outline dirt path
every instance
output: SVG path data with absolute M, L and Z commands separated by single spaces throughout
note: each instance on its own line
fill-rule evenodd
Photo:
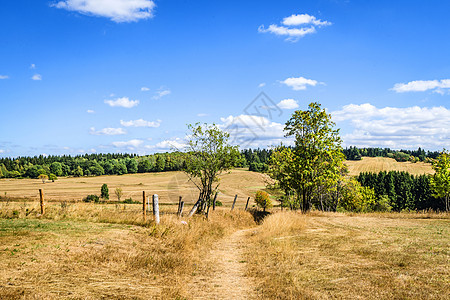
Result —
M 250 299 L 254 294 L 253 290 L 254 284 L 252 278 L 246 277 L 246 273 L 247 263 L 244 256 L 245 242 L 246 236 L 253 229 L 246 229 L 237 231 L 231 235 L 218 242 L 211 251 L 205 264 L 208 268 L 203 270 L 198 269 L 198 274 L 193 277 L 190 286 L 190 290 L 193 294 L 190 296 L 194 299 Z

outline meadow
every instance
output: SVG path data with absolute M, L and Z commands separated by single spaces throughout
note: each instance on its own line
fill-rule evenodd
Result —
M 423 212 L 399 213 L 328 213 L 313 211 L 307 214 L 271 209 L 271 214 L 261 223 L 255 222 L 254 211 L 244 211 L 246 198 L 254 195 L 255 191 L 264 188 L 269 179 L 265 174 L 238 169 L 222 175 L 218 199 L 225 204 L 211 212 L 208 220 L 199 214 L 187 219 L 186 213 L 196 198 L 196 189 L 181 172 L 172 172 L 93 177 L 62 178 L 54 182 L 24 179 L 0 179 L 0 299 L 96 299 L 101 298 L 124 299 L 354 299 L 450 299 L 450 234 L 450 215 L 445 213 Z M 136 201 L 142 201 L 142 191 L 161 195 L 161 224 L 156 225 L 150 215 L 145 221 L 142 216 L 142 204 L 116 203 L 113 189 L 120 186 L 124 192 L 122 199 L 131 198 Z M 79 200 L 88 194 L 99 194 L 102 183 L 109 184 L 111 201 L 107 203 L 85 203 Z M 41 187 L 45 191 L 46 211 L 44 217 L 39 214 L 38 191 Z M 187 203 L 183 217 L 175 215 L 180 194 Z M 236 207 L 232 212 L 230 207 L 235 194 L 239 196 Z M 349 166 L 351 173 L 356 164 Z

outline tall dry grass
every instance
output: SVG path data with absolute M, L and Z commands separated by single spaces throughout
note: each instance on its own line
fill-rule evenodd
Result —
M 327 299 L 331 298 L 348 299 L 450 299 L 449 285 L 450 279 L 449 263 L 450 259 L 449 245 L 450 237 L 449 233 L 450 227 L 449 219 L 442 214 L 436 214 L 423 218 L 417 218 L 416 214 L 349 214 L 316 212 L 305 215 L 283 212 L 269 216 L 251 238 L 247 254 L 248 264 L 248 275 L 257 279 L 257 299 Z
M 0 203 L 0 243 L 2 247 L 0 253 L 0 299 L 33 299 L 34 297 L 46 299 L 72 298 L 93 299 L 104 298 L 137 299 L 160 298 L 164 299 L 189 298 L 189 292 L 185 288 L 191 274 L 201 266 L 212 245 L 226 235 L 240 228 L 244 228 L 255 225 L 251 215 L 240 210 L 219 209 L 211 213 L 208 221 L 202 216 L 195 216 L 189 219 L 179 218 L 174 214 L 176 207 L 162 206 L 161 224 L 155 225 L 150 214 L 148 222 L 142 221 L 141 205 L 109 205 L 86 203 L 66 204 L 47 204 L 45 216 L 39 216 L 37 203 Z

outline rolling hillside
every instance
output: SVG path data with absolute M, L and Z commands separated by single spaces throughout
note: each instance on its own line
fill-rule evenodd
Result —
M 381 157 L 364 157 L 359 161 L 347 161 L 345 162 L 349 170 L 349 174 L 353 176 L 358 174 L 362 172 L 372 172 L 377 173 L 381 171 L 405 171 L 415 175 L 426 174 L 433 174 L 434 172 L 430 164 L 421 162 L 414 163 L 408 162 L 398 162 L 391 158 Z

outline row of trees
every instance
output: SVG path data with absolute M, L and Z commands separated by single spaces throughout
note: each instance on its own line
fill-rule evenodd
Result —
M 420 147 L 416 150 L 393 150 L 389 148 L 360 148 L 351 146 L 342 150 L 347 160 L 360 160 L 364 157 L 386 157 L 393 158 L 400 162 L 407 161 L 417 162 L 418 161 L 431 162 L 439 156 L 440 152 L 436 151 L 426 151 Z

